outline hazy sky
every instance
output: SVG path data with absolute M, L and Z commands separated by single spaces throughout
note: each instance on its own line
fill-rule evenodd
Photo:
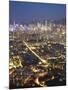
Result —
M 10 23 L 13 23 L 15 21 L 17 23 L 23 23 L 21 22 L 25 23 L 29 23 L 34 19 L 38 20 L 41 19 L 41 20 L 44 19 L 50 19 L 54 20 L 61 19 L 65 17 L 66 17 L 66 5 L 64 4 L 51 4 L 43 3 L 45 4 L 39 3 L 24 2 L 22 1 L 23 2 L 15 1 L 10 1 L 9 4 L 9 17 Z

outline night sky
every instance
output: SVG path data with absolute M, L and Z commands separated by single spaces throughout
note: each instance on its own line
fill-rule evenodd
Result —
M 13 23 L 15 21 L 17 23 L 29 23 L 33 20 L 36 19 L 37 20 L 41 20 L 46 19 L 44 20 L 48 19 L 53 20 L 58 20 L 66 17 L 66 5 L 64 4 L 53 4 L 43 3 L 39 3 L 25 2 L 21 1 L 23 2 L 19 1 L 9 1 L 9 23 Z

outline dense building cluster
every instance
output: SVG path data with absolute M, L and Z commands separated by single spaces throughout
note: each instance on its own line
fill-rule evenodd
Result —
M 65 24 L 56 24 L 56 23 L 45 20 L 45 22 L 43 23 L 40 22 L 28 24 L 15 24 L 15 21 L 13 25 L 10 25 L 9 30 L 9 74 L 10 82 L 9 80 L 10 88 L 19 88 L 24 87 L 22 88 L 29 87 L 35 87 L 54 86 L 65 85 L 66 83 L 66 42 L 66 29 Z

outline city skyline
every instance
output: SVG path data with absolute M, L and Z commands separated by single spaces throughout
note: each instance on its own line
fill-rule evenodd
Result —
M 11 1 L 9 4 L 9 18 L 11 23 L 9 23 L 9 88 L 11 89 L 26 88 L 41 87 L 66 86 L 66 5 L 64 4 L 55 4 L 41 3 L 27 2 L 23 2 Z
M 24 2 L 14 1 L 10 1 L 9 4 L 9 14 L 10 18 L 9 19 L 9 23 L 13 23 L 15 21 L 17 23 L 32 23 L 30 22 L 34 20 L 41 21 L 45 19 L 48 20 L 58 20 L 64 18 L 66 18 L 66 5 L 64 4 L 55 4 L 45 3 L 41 4 L 43 3 L 39 3 L 33 2 L 35 3 L 31 2 Z

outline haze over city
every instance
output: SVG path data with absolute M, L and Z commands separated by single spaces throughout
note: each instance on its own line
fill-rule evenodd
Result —
M 23 88 L 40 87 L 59 86 L 65 86 L 66 84 L 66 5 L 64 4 L 54 4 L 40 3 L 24 2 L 10 1 L 9 6 L 10 13 L 9 14 L 9 52 L 9 87 L 10 89 Z
M 44 4 L 40 3 L 23 2 L 19 1 L 21 2 L 11 1 L 9 3 L 9 12 L 10 20 L 9 18 L 10 21 L 8 22 L 13 23 L 15 21 L 17 23 L 30 23 L 34 20 L 40 21 L 45 19 L 48 20 L 46 19 L 51 20 L 57 20 L 62 19 L 66 17 L 66 8 L 65 4 L 60 4 L 62 5 L 58 4 L 53 4 L 45 3 L 47 4 L 43 3 Z

